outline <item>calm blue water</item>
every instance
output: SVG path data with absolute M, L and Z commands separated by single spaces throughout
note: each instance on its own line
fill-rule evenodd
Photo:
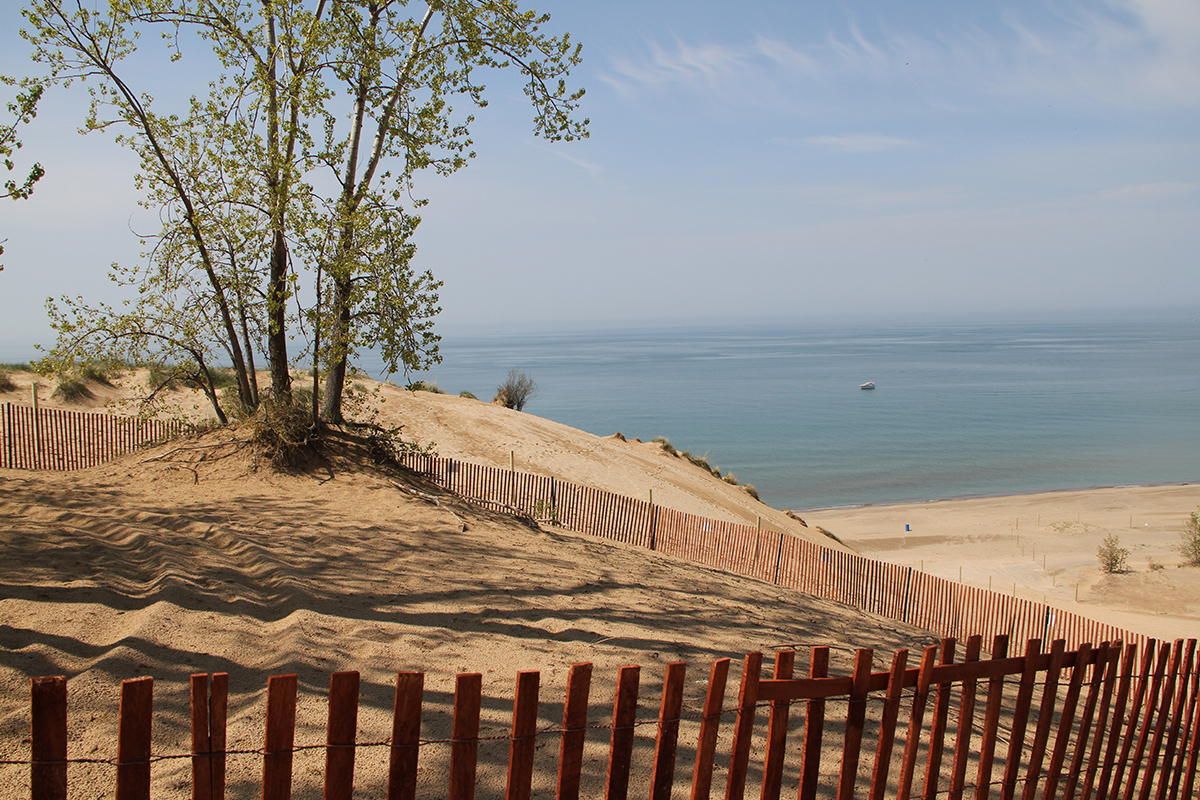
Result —
M 452 393 L 468 389 L 487 401 L 512 367 L 529 372 L 541 389 L 525 410 L 602 436 L 618 431 L 647 440 L 661 435 L 757 487 L 763 500 L 774 507 L 801 509 L 1118 485 L 1200 481 L 1200 324 L 1190 317 L 1146 321 L 833 329 L 774 326 L 541 333 L 445 338 L 444 363 L 424 375 Z M 868 379 L 878 384 L 873 392 L 858 389 Z

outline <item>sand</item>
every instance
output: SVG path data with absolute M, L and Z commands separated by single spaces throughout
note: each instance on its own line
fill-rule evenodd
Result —
M 333 440 L 325 458 L 292 475 L 266 471 L 235 428 L 180 446 L 176 443 L 73 474 L 0 470 L 0 760 L 27 757 L 29 677 L 62 673 L 70 679 L 71 757 L 111 757 L 119 680 L 147 674 L 156 677 L 156 753 L 186 750 L 186 680 L 189 673 L 227 671 L 232 676 L 231 747 L 260 747 L 266 676 L 296 671 L 302 684 L 298 742 L 320 743 L 329 672 L 360 669 L 364 682 L 359 741 L 386 739 L 394 673 L 408 668 L 427 671 L 427 736 L 443 735 L 455 674 L 477 670 L 484 674 L 485 735 L 503 735 L 517 670 L 543 671 L 542 727 L 557 725 L 568 665 L 592 661 L 595 704 L 609 707 L 618 667 L 643 664 L 642 719 L 654 716 L 664 663 L 689 662 L 688 698 L 699 697 L 712 659 L 798 647 L 802 669 L 809 645 L 832 645 L 834 671 L 849 670 L 855 647 L 876 648 L 876 670 L 885 669 L 892 650 L 932 642 L 931 634 L 811 597 L 637 549 L 555 529 L 536 529 L 448 498 L 440 507 L 395 487 L 413 479 L 379 470 L 363 446 Z M 1200 506 L 1200 486 L 1121 489 L 806 513 L 804 526 L 652 443 L 600 437 L 487 403 L 384 386 L 373 402 L 379 419 L 448 456 L 535 472 L 637 496 L 694 513 L 765 524 L 835 547 L 819 524 L 862 553 L 964 581 L 1060 603 L 1127 627 L 1170 638 L 1200 634 L 1200 571 L 1177 568 L 1172 549 L 1186 513 Z M 1133 553 L 1129 574 L 1103 577 L 1096 568 L 1095 546 L 1111 530 Z M 72 767 L 72 796 L 95 797 L 111 791 L 108 768 Z M 155 764 L 156 797 L 184 796 L 186 761 Z M 231 797 L 252 796 L 260 760 L 247 755 L 231 763 Z M 297 797 L 318 796 L 319 750 L 297 759 Z M 360 758 L 359 785 L 378 787 L 386 757 L 378 748 Z M 25 768 L 0 767 L 5 795 L 27 795 Z M 502 781 L 503 753 L 486 750 L 481 781 Z M 421 780 L 438 779 L 436 746 Z M 132 375 L 107 400 L 135 394 Z M 587 762 L 593 782 L 604 770 L 597 754 Z M 28 401 L 28 383 L 0 400 Z M 729 706 L 736 691 L 736 666 L 726 695 Z M 603 749 L 603 730 L 588 746 Z
M 811 512 L 802 515 L 808 524 L 822 526 L 863 555 L 916 568 L 950 579 L 1043 602 L 1162 639 L 1200 637 L 1200 568 L 1181 566 L 1180 533 L 1190 513 L 1200 508 L 1200 485 L 1113 488 Z M 1102 541 L 1112 534 L 1129 553 L 1128 572 L 1107 575 L 1100 571 L 1097 553 Z

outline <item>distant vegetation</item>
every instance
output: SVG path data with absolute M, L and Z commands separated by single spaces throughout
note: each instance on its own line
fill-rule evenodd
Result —
M 437 394 L 445 394 L 446 392 L 439 387 L 436 382 L 416 381 L 407 384 L 406 389 L 415 392 L 421 391 Z
M 8 370 L 0 367 L 0 391 L 13 391 L 18 388 L 11 378 Z
M 528 401 L 537 394 L 538 390 L 537 386 L 533 379 L 525 373 L 514 369 L 509 372 L 505 380 L 497 388 L 497 394 L 492 402 L 521 412 Z
M 465 390 L 461 392 L 460 391 L 459 396 L 464 398 L 473 399 L 477 400 L 478 398 L 470 391 Z
M 651 442 L 659 444 L 663 451 L 672 456 L 683 458 L 727 483 L 735 486 L 739 486 L 756 500 L 760 499 L 756 489 L 752 484 L 742 485 L 732 473 L 722 474 L 719 468 L 712 465 L 708 460 L 707 456 L 694 455 L 687 451 L 678 451 L 666 437 L 656 437 Z

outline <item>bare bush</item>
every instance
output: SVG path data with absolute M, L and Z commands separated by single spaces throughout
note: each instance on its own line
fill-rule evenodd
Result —
M 527 402 L 536 395 L 538 390 L 536 384 L 530 376 L 513 368 L 509 373 L 506 379 L 498 386 L 496 395 L 493 402 L 518 411 L 522 411 Z

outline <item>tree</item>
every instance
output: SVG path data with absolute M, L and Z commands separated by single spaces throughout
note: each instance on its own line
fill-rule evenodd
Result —
M 1120 546 L 1119 539 L 1115 533 L 1111 533 L 1102 540 L 1097 553 L 1101 572 L 1108 574 L 1126 572 L 1130 551 Z
M 25 12 L 35 59 L 49 67 L 49 80 L 99 79 L 88 130 L 123 127 L 121 141 L 139 153 L 148 204 L 165 209 L 163 230 L 154 239 L 138 292 L 158 295 L 153 302 L 138 304 L 118 326 L 102 310 L 63 303 L 73 326 L 58 355 L 65 358 L 91 328 L 123 336 L 173 308 L 182 333 L 210 335 L 201 351 L 224 352 L 235 367 L 241 404 L 252 408 L 259 402 L 252 369 L 255 336 L 265 337 L 273 397 L 285 403 L 290 397 L 287 350 L 289 321 L 309 325 L 314 363 L 329 367 L 323 413 L 339 421 L 347 361 L 360 346 L 378 347 L 389 370 L 422 368 L 439 359 L 433 326 L 439 283 L 427 272 L 415 275 L 409 265 L 415 250 L 410 241 L 423 201 L 412 199 L 413 178 L 420 170 L 456 171 L 470 159 L 469 116 L 459 119 L 448 101 L 456 94 L 485 107 L 484 87 L 473 78 L 476 69 L 517 66 L 527 79 L 525 90 L 535 109 L 535 133 L 555 140 L 586 136 L 586 122 L 572 119 L 583 91 L 568 92 L 563 79 L 580 60 L 579 46 L 539 31 L 549 17 L 518 9 L 516 0 L 445 0 L 422 5 L 415 15 L 404 0 L 110 0 L 105 14 L 55 0 L 35 0 Z M 209 44 L 223 67 L 205 100 L 192 98 L 186 114 L 160 114 L 127 81 L 124 63 L 141 31 L 161 29 L 176 60 L 197 36 Z M 297 317 L 287 311 L 300 266 L 315 270 L 318 303 Z M 177 306 L 181 296 L 193 304 L 189 310 Z M 195 319 L 202 310 L 220 321 Z M 338 113 L 343 97 L 351 108 Z
M 1185 520 L 1183 528 L 1180 534 L 1181 538 L 1180 549 L 1185 565 L 1192 566 L 1200 566 L 1200 509 L 1195 512 L 1191 512 L 1189 517 Z
M 17 81 L 11 77 L 0 75 L 0 84 L 11 86 L 19 84 L 26 91 L 18 92 L 14 101 L 7 104 L 8 113 L 13 117 L 11 124 L 0 128 L 0 154 L 3 158 L 6 171 L 11 172 L 17 167 L 11 157 L 22 147 L 22 143 L 17 137 L 18 125 L 27 124 L 36 116 L 36 106 L 42 95 L 45 87 L 42 83 L 34 80 Z M 13 179 L 6 180 L 0 199 L 10 198 L 15 200 L 26 199 L 32 194 L 34 184 L 44 176 L 44 170 L 40 163 L 34 162 L 26 178 L 19 184 Z M 5 240 L 0 240 L 0 256 L 4 251 L 3 244 Z M 4 265 L 0 265 L 1 272 Z

